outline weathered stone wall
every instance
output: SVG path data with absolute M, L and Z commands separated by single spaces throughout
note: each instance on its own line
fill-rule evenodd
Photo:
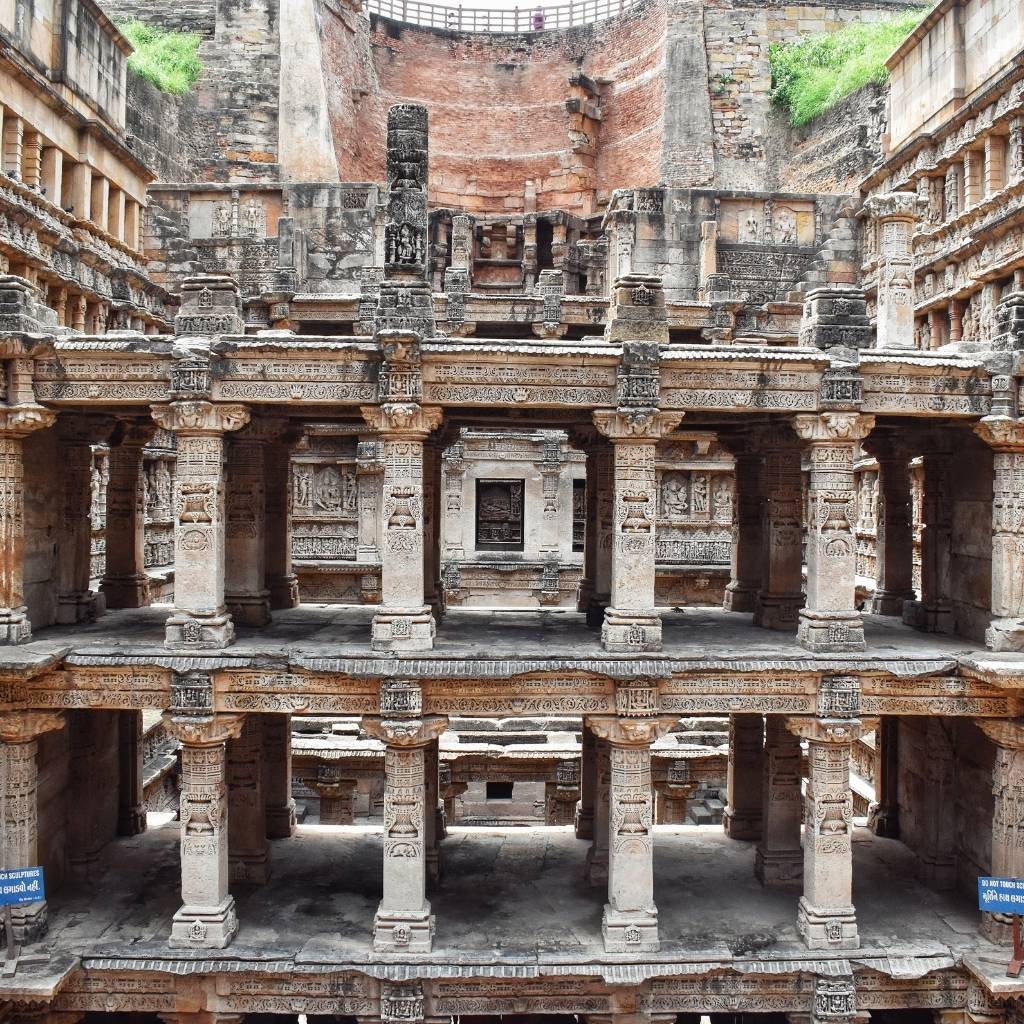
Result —
M 200 148 L 195 123 L 198 116 L 198 97 L 193 93 L 180 97 L 165 93 L 133 72 L 128 73 L 126 129 L 133 138 L 133 150 L 161 181 L 195 181 Z
M 955 742 L 956 756 L 955 813 L 957 824 L 957 887 L 972 898 L 977 894 L 977 876 L 988 874 L 991 869 L 992 818 L 994 807 L 992 784 L 995 746 L 972 721 L 961 719 L 956 721 Z
M 106 13 L 117 22 L 136 20 L 150 22 L 157 14 L 160 27 L 169 30 L 185 32 L 198 32 L 206 39 L 213 39 L 215 32 L 217 5 L 216 0 L 177 0 L 172 4 L 161 5 L 157 12 L 151 0 L 105 0 L 103 7 Z

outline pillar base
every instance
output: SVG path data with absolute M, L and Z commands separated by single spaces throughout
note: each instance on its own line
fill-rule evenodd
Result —
M 268 853 L 266 849 L 261 852 L 231 855 L 229 861 L 229 878 L 231 883 L 254 885 L 264 885 L 269 881 L 271 874 L 270 861 Z
M 280 610 L 296 607 L 300 604 L 298 579 L 296 575 L 291 574 L 273 578 L 268 581 L 271 610 Z
M 26 606 L 17 608 L 0 608 L 0 646 L 7 645 L 14 645 L 26 642 L 31 639 L 31 624 L 29 620 Z
M 799 901 L 797 921 L 797 930 L 809 949 L 859 949 L 859 940 L 854 907 L 822 908 L 812 907 L 802 895 Z
M 605 952 L 639 952 L 646 951 L 657 952 L 660 948 L 657 911 L 634 910 L 630 911 L 617 911 L 606 903 L 602 921 L 602 931 Z
M 804 649 L 818 653 L 837 653 L 863 651 L 866 647 L 862 617 L 857 611 L 821 613 L 814 612 L 802 609 L 799 616 L 798 641 Z
M 145 607 L 151 603 L 150 582 L 148 577 L 142 573 L 133 575 L 113 577 L 108 576 L 103 578 L 100 585 L 100 590 L 104 597 L 107 609 L 134 608 Z
M 415 651 L 432 649 L 436 630 L 435 621 L 429 607 L 416 609 L 379 610 L 372 619 L 371 646 L 373 650 L 384 651 Z
M 760 813 L 749 813 L 737 812 L 727 809 L 723 816 L 723 827 L 726 834 L 731 838 L 737 840 L 760 840 L 762 836 L 762 817 Z
M 230 894 L 220 905 L 211 907 L 188 905 L 182 906 L 174 916 L 168 945 L 177 948 L 226 948 L 239 930 L 234 899 Z
M 132 836 L 144 833 L 147 828 L 147 816 L 145 808 L 141 805 L 134 805 L 129 808 L 124 808 L 119 814 L 117 832 L 118 836 Z
M 575 813 L 574 828 L 576 839 L 592 840 L 594 835 L 594 813 L 592 807 L 585 809 L 581 807 Z
M 904 602 L 903 613 L 903 623 L 926 632 L 945 633 L 951 633 L 953 624 L 952 609 L 944 604 L 937 604 L 927 605 L 917 600 Z
M 762 594 L 757 596 L 754 609 L 754 624 L 763 628 L 784 631 L 795 631 L 798 625 L 800 613 L 804 600 L 802 595 L 766 595 Z
M 271 620 L 271 612 L 270 595 L 268 589 L 255 594 L 237 594 L 227 595 L 225 601 L 229 613 L 236 624 L 244 626 L 259 627 L 267 625 Z
M 224 612 L 217 615 L 199 617 L 176 613 L 167 620 L 165 630 L 165 644 L 169 646 L 186 646 L 195 648 L 216 649 L 230 646 L 234 640 L 234 626 L 231 616 Z
M 1012 940 L 1012 919 L 1009 915 L 988 913 L 983 913 L 980 928 L 981 935 L 996 945 L 1004 945 Z
M 759 846 L 755 854 L 754 875 L 761 885 L 769 888 L 790 889 L 802 890 L 803 868 L 803 854 L 801 849 L 785 850 L 766 850 Z
M 608 882 L 608 850 L 603 850 L 600 859 L 595 854 L 595 849 L 593 845 L 587 852 L 585 867 L 585 879 L 591 887 L 596 888 L 606 889 Z
M 739 613 L 751 613 L 755 611 L 757 594 L 757 588 L 734 581 L 726 586 L 723 604 L 723 608 L 728 611 Z
M 986 647 L 990 650 L 1000 652 L 1019 652 L 1024 651 L 1024 620 L 1016 618 L 993 619 L 986 631 L 985 636 Z
M 97 594 L 90 592 L 81 592 L 77 593 L 59 595 L 57 600 L 56 619 L 58 624 L 72 624 L 93 622 L 97 617 Z
M 913 591 L 893 591 L 879 590 L 874 594 L 871 605 L 871 610 L 873 614 L 898 617 L 902 616 L 905 603 L 909 600 L 914 600 Z
M 601 636 L 604 649 L 611 652 L 635 653 L 640 652 L 656 652 L 662 650 L 662 624 L 660 618 L 655 611 L 620 611 L 610 607 L 605 609 Z
M 25 904 L 14 905 L 11 909 L 13 932 L 16 941 L 23 944 L 27 944 L 37 941 L 45 935 L 48 925 L 47 901 L 39 901 Z
M 296 826 L 295 799 L 290 799 L 285 805 L 266 806 L 266 835 L 268 839 L 289 838 L 295 834 Z
M 389 910 L 379 907 L 374 920 L 373 947 L 374 951 L 397 952 L 431 952 L 435 926 L 435 920 L 430 910 L 430 903 L 426 902 L 422 911 L 401 911 Z

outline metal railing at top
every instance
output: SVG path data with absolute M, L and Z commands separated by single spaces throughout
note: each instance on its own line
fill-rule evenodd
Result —
M 479 9 L 428 3 L 421 0 L 366 0 L 366 8 L 369 12 L 395 21 L 458 32 L 506 34 L 517 34 L 562 29 L 594 23 L 619 15 L 634 4 L 638 0 L 582 0 L 554 6 L 537 5 L 502 9 Z

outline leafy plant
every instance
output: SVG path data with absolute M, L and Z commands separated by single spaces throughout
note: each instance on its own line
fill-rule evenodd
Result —
M 889 77 L 884 61 L 913 30 L 924 16 L 928 9 L 913 9 L 897 16 L 873 22 L 852 24 L 837 31 L 788 44 L 772 43 L 769 48 L 769 59 L 772 71 L 772 100 L 789 111 L 791 123 L 795 126 L 803 125 L 854 91 L 871 82 L 882 83 Z
M 131 21 L 117 26 L 132 45 L 135 51 L 128 60 L 128 66 L 143 78 L 150 82 L 162 91 L 176 95 L 183 95 L 191 90 L 199 77 L 201 66 L 198 55 L 200 34 L 158 29 L 139 21 Z

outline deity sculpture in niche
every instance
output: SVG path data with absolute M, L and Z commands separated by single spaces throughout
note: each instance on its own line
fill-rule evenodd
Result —
M 230 207 L 225 203 L 221 203 L 216 206 L 214 213 L 214 233 L 215 237 L 229 237 L 231 233 L 231 216 Z
M 311 508 L 311 493 L 312 489 L 311 472 L 309 468 L 297 466 L 293 468 L 293 489 L 294 503 L 297 508 Z
M 698 474 L 693 477 L 692 488 L 692 509 L 695 514 L 706 514 L 708 510 L 708 480 L 706 476 L 702 474 Z
M 715 484 L 714 493 L 715 519 L 723 523 L 731 523 L 733 516 L 733 494 L 732 487 L 728 478 L 724 476 L 719 476 Z
M 523 480 L 492 481 L 477 480 L 477 512 L 476 519 L 477 547 L 488 547 L 521 549 L 523 542 Z
M 760 224 L 757 216 L 754 211 L 749 211 L 742 226 L 740 241 L 754 243 L 758 242 L 760 238 Z
M 317 474 L 314 490 L 314 506 L 317 510 L 332 512 L 340 511 L 342 504 L 342 482 L 340 472 L 333 466 L 328 466 Z
M 797 223 L 795 213 L 787 207 L 780 207 L 775 210 L 773 221 L 773 230 L 775 242 L 784 245 L 792 245 L 797 243 Z
M 686 480 L 680 473 L 666 474 L 661 487 L 662 511 L 662 516 L 671 519 L 682 519 L 689 513 L 689 501 Z

